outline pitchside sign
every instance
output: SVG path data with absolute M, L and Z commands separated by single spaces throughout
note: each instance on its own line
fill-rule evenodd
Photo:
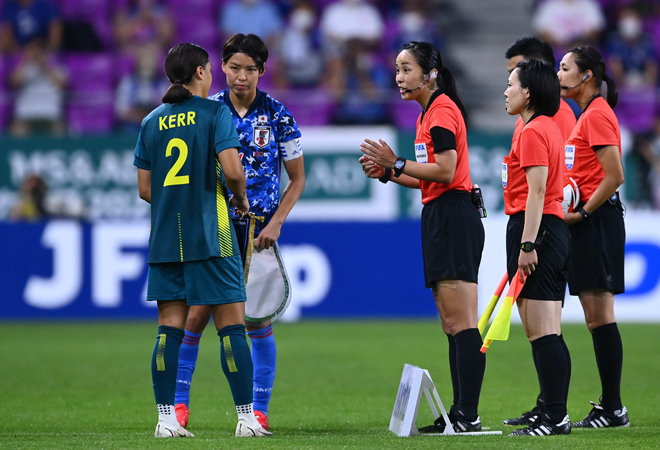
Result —
M 136 170 L 132 163 L 136 135 L 75 138 L 52 138 L 0 139 L 0 220 L 6 219 L 17 198 L 18 192 L 25 177 L 31 174 L 41 175 L 49 185 L 48 206 L 58 216 L 98 219 L 148 219 L 149 206 L 138 197 Z M 386 221 L 406 217 L 418 219 L 421 209 L 420 190 L 403 189 L 393 183 L 383 184 L 365 177 L 358 162 L 361 153 L 359 147 L 365 138 L 382 139 L 399 155 L 411 159 L 415 158 L 414 135 L 401 133 L 390 127 L 303 127 L 301 142 L 305 157 L 306 187 L 299 202 L 292 212 L 290 220 L 315 221 Z M 502 209 L 502 199 L 499 169 L 503 155 L 507 153 L 511 135 L 469 133 L 471 174 L 473 181 L 481 186 L 488 212 Z M 286 175 L 283 170 L 282 187 L 286 182 Z
M 447 425 L 442 433 L 425 434 L 429 436 L 453 436 L 496 435 L 502 435 L 501 431 L 464 432 L 458 433 L 454 430 L 437 390 L 428 371 L 405 363 L 402 375 L 390 423 L 389 430 L 401 437 L 407 437 L 419 435 L 417 423 L 417 418 L 423 394 L 426 399 L 435 420 L 442 416 Z

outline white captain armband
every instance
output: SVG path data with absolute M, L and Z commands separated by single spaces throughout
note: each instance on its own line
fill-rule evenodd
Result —
M 280 143 L 279 146 L 280 155 L 284 161 L 290 161 L 298 158 L 303 155 L 302 149 L 300 143 L 300 139 L 296 138 L 283 143 Z

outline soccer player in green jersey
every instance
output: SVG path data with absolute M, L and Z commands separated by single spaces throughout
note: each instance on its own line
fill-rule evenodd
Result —
M 159 417 L 155 437 L 193 437 L 191 433 L 181 426 L 176 419 L 174 403 L 179 350 L 182 341 L 189 305 L 207 305 L 211 307 L 221 346 L 221 364 L 230 386 L 238 414 L 237 437 L 266 436 L 271 434 L 262 428 L 253 414 L 253 368 L 244 322 L 246 298 L 242 263 L 228 209 L 229 205 L 245 213 L 249 210 L 244 172 L 238 153 L 240 143 L 228 108 L 224 104 L 206 99 L 212 81 L 211 66 L 208 53 L 197 45 L 185 43 L 171 48 L 165 62 L 165 72 L 172 85 L 163 98 L 163 104 L 150 113 L 143 121 L 136 146 L 134 163 L 138 168 L 139 196 L 151 204 L 151 225 L 147 300 L 158 301 L 159 326 L 152 362 L 152 379 Z M 229 200 L 227 187 L 234 194 Z

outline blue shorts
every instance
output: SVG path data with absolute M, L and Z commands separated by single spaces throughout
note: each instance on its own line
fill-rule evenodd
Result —
M 147 300 L 157 301 L 186 300 L 188 305 L 213 305 L 240 302 L 246 302 L 245 278 L 240 254 L 231 257 L 217 258 L 212 258 L 204 260 L 183 262 L 155 263 L 149 264 Z

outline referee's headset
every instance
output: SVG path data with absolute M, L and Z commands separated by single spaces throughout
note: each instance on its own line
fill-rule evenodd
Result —
M 411 89 L 406 89 L 404 92 L 410 93 L 424 88 L 429 82 L 435 79 L 436 79 L 438 72 L 436 69 L 433 69 L 428 76 L 427 80 L 422 84 L 420 84 L 417 88 Z
M 573 89 L 580 86 L 590 78 L 590 74 L 588 73 L 586 73 L 582 78 L 581 82 L 573 86 L 561 86 L 560 85 L 561 89 L 566 90 Z

